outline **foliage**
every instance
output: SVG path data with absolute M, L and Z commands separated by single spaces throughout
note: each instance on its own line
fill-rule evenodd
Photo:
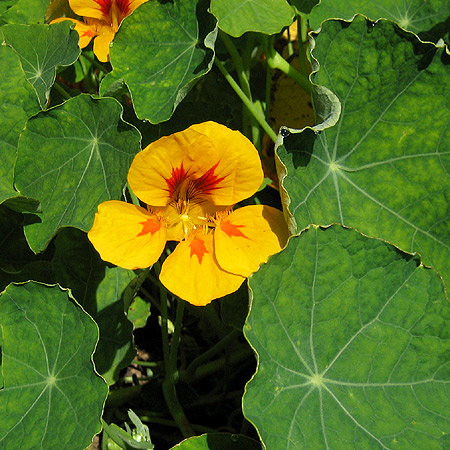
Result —
M 80 51 L 78 34 L 69 22 L 43 23 L 69 9 L 66 0 L 7 0 L 0 4 L 0 233 L 0 449 L 132 449 L 279 450 L 363 449 L 440 450 L 450 447 L 450 306 L 448 301 L 450 230 L 450 103 L 449 0 L 390 2 L 310 0 L 199 0 L 147 1 L 124 19 L 112 43 L 109 62 L 99 63 L 90 45 Z M 162 262 L 175 247 L 169 242 L 159 262 L 147 269 L 127 270 L 102 261 L 87 238 L 98 204 L 112 199 L 140 204 L 127 184 L 127 174 L 134 156 L 153 141 L 209 119 L 242 131 L 258 149 L 266 176 L 262 189 L 237 207 L 262 204 L 282 209 L 292 235 L 284 251 L 271 257 L 239 290 L 204 307 L 194 307 L 168 293 L 158 280 Z

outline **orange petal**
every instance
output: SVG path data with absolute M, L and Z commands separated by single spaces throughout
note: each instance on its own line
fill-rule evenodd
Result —
M 163 264 L 159 279 L 167 289 L 179 297 L 196 306 L 204 306 L 213 300 L 224 296 L 237 290 L 246 278 L 226 272 L 219 267 L 215 258 L 213 248 L 213 234 L 199 234 L 194 239 L 181 242 Z
M 113 0 L 69 0 L 70 7 L 77 15 L 85 17 L 100 19 L 106 19 L 109 15 Z
M 88 233 L 88 237 L 103 260 L 110 262 L 118 266 L 128 269 L 144 268 L 148 267 L 156 262 L 164 249 L 166 241 L 166 229 L 157 216 L 140 207 L 120 201 L 107 201 L 99 205 L 92 228 Z
M 282 212 L 272 207 L 260 205 L 244 206 L 236 210 L 222 220 L 214 232 L 214 247 L 217 260 L 220 266 L 226 271 L 246 277 L 257 270 L 261 264 L 267 261 L 268 257 L 280 251 L 286 244 L 288 237 L 288 229 Z
M 152 143 L 136 156 L 130 168 L 128 179 L 131 188 L 140 199 L 150 205 L 165 206 L 170 199 L 176 199 L 180 192 L 187 191 L 188 199 L 206 199 L 217 205 L 232 205 L 252 195 L 259 187 L 263 180 L 263 172 L 257 151 L 251 142 L 238 131 L 234 131 L 213 121 L 194 125 L 183 131 L 162 138 Z

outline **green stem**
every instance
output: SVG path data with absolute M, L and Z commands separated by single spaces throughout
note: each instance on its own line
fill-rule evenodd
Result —
M 253 116 L 264 130 L 275 143 L 277 136 L 270 126 L 266 121 L 263 113 L 250 100 L 245 94 L 233 78 L 226 69 L 223 64 L 215 57 L 215 63 L 227 81 Z
M 86 53 L 83 53 L 83 57 L 87 59 L 91 64 L 106 74 L 110 71 L 107 69 L 100 63 L 94 58 L 93 58 Z
M 265 39 L 263 43 L 266 55 L 267 62 L 269 66 L 273 69 L 279 69 L 291 78 L 308 93 L 311 94 L 312 92 L 312 87 L 307 77 L 303 75 L 299 72 L 293 67 L 271 46 L 267 45 L 267 40 Z
M 249 347 L 245 346 L 235 351 L 228 357 L 224 356 L 215 360 L 205 364 L 197 368 L 195 375 L 192 382 L 196 382 L 217 372 L 224 369 L 226 365 L 230 366 L 240 364 L 254 357 L 253 350 Z M 184 379 L 183 373 L 180 373 L 180 379 Z
M 171 374 L 177 374 L 177 365 L 178 349 L 180 341 L 182 322 L 184 311 L 185 305 L 185 301 L 177 298 L 177 306 L 176 317 L 174 326 L 174 330 L 170 349 L 170 353 L 168 363 L 168 367 Z
M 304 76 L 307 76 L 308 74 L 305 45 L 307 44 L 307 25 L 306 16 L 298 15 L 297 21 L 299 52 L 299 56 L 301 71 Z
M 176 317 L 172 348 L 169 350 L 168 328 L 167 327 L 168 322 L 167 291 L 161 283 L 160 288 L 161 310 L 161 323 L 163 351 L 165 371 L 165 375 L 162 386 L 163 394 L 170 412 L 173 418 L 177 424 L 184 437 L 189 437 L 196 434 L 189 423 L 179 402 L 175 387 L 178 380 L 177 361 L 178 343 L 180 338 L 182 317 L 184 310 L 184 302 L 180 299 L 177 308 L 177 317 Z M 156 271 L 160 272 L 160 265 L 158 262 Z
M 253 103 L 252 95 L 249 80 L 250 67 L 246 67 L 231 38 L 225 33 L 219 30 L 219 36 L 230 54 L 233 64 L 238 76 L 241 89 L 249 100 L 251 102 L 258 108 L 257 104 Z M 259 128 L 255 119 L 253 116 L 250 116 L 252 140 L 255 146 L 259 148 L 260 136 Z M 250 66 L 251 60 L 247 56 L 246 61 Z M 248 113 L 248 109 L 244 107 L 244 115 Z M 259 108 L 262 113 L 262 109 L 260 106 Z
M 60 83 L 56 82 L 54 83 L 54 87 L 60 94 L 64 99 L 68 100 L 72 98 L 68 92 L 62 87 Z
M 186 370 L 179 373 L 180 380 L 186 382 L 190 382 L 194 379 L 196 372 L 197 368 L 203 364 L 211 360 L 211 358 L 228 346 L 229 344 L 240 336 L 241 332 L 240 330 L 233 330 L 221 340 L 208 350 L 193 360 Z

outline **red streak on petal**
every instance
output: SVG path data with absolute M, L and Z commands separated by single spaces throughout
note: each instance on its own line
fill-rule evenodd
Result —
M 170 178 L 165 180 L 168 188 L 169 194 L 171 198 L 175 192 L 176 192 L 180 185 L 187 177 L 187 172 L 184 168 L 183 163 L 180 164 L 182 165 L 178 168 L 172 168 L 172 173 Z
M 242 237 L 246 239 L 250 239 L 241 231 L 240 232 L 239 228 L 245 228 L 245 226 L 243 225 L 237 225 L 233 224 L 229 221 L 225 221 L 220 224 L 220 226 L 221 230 L 229 236 L 232 237 L 230 236 Z
M 126 17 L 130 12 L 130 0 L 116 0 L 116 5 L 117 7 L 121 12 L 123 16 L 121 17 Z
M 196 191 L 200 191 L 201 194 L 211 194 L 211 192 L 219 188 L 218 184 L 227 177 L 226 176 L 219 178 L 213 173 L 219 164 L 219 162 L 213 166 L 199 178 L 193 182 Z
M 100 9 L 104 16 L 108 16 L 109 13 L 112 5 L 112 1 L 114 0 L 94 0 L 100 7 Z
M 203 256 L 207 253 L 209 253 L 205 246 L 205 244 L 203 240 L 198 238 L 196 238 L 189 244 L 190 248 L 190 255 L 191 259 L 195 254 L 197 257 L 200 265 L 202 262 Z
M 141 222 L 140 225 L 144 225 L 142 231 L 136 236 L 141 236 L 145 235 L 149 233 L 152 235 L 158 231 L 161 227 L 161 225 L 158 220 L 152 217 L 152 218 L 147 219 L 145 222 Z

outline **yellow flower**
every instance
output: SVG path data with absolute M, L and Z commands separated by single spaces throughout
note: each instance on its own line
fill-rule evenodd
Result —
M 80 48 L 86 47 L 90 42 L 93 37 L 94 39 L 93 50 L 99 61 L 104 62 L 109 61 L 109 53 L 110 45 L 123 19 L 129 15 L 139 6 L 148 0 L 69 0 L 69 4 L 72 10 L 78 15 L 83 17 L 84 21 L 81 21 L 69 18 L 61 18 L 53 20 L 51 24 L 65 20 L 72 20 L 75 24 L 75 29 L 79 35 L 79 44 Z
M 143 268 L 152 265 L 159 259 L 167 240 L 180 242 L 162 265 L 160 280 L 167 289 L 181 298 L 195 305 L 205 305 L 238 289 L 242 282 L 273 254 L 281 250 L 287 241 L 288 233 L 282 212 L 272 207 L 260 205 L 246 206 L 233 211 L 233 205 L 253 195 L 262 183 L 263 173 L 258 153 L 252 143 L 239 132 L 213 122 L 207 122 L 191 126 L 184 131 L 157 140 L 135 156 L 128 173 L 129 186 L 141 201 L 148 205 L 147 209 L 120 201 L 108 201 L 100 204 L 88 237 L 103 259 L 127 269 Z

